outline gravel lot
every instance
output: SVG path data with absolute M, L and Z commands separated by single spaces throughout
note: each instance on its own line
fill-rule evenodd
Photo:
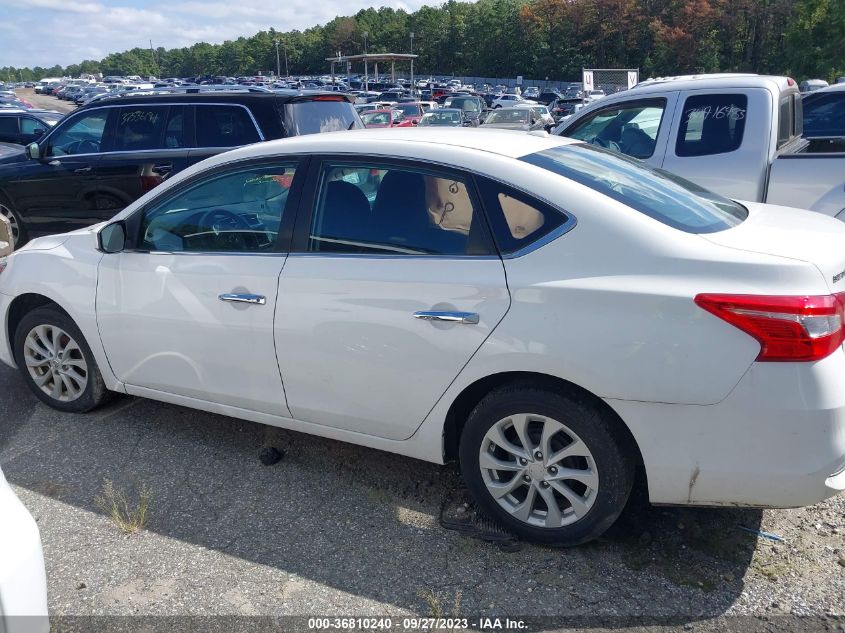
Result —
M 76 109 L 77 106 L 71 102 L 59 99 L 50 95 L 43 95 L 35 93 L 33 89 L 19 89 L 15 91 L 20 98 L 32 104 L 34 107 L 58 111 L 59 112 L 66 113 Z
M 794 629 L 796 618 L 776 618 L 782 614 L 827 616 L 845 614 L 845 496 L 808 509 L 781 511 L 649 508 L 635 503 L 602 541 L 570 551 L 527 545 L 508 549 L 443 529 L 438 520 L 442 504 L 458 486 L 454 471 L 402 457 L 150 401 L 120 397 L 104 409 L 82 417 L 56 412 L 38 403 L 12 369 L 0 369 L 0 461 L 4 472 L 41 527 L 49 581 L 50 609 L 53 616 L 126 615 L 424 615 L 459 612 L 463 616 L 548 616 L 543 628 L 572 624 L 574 616 L 584 616 L 583 625 L 596 630 L 607 617 L 613 627 L 651 619 L 695 630 L 719 630 L 718 616 L 754 615 L 754 622 Z M 143 485 L 152 491 L 148 529 L 131 536 L 123 535 L 94 501 L 108 479 L 134 501 Z M 257 454 L 269 444 L 286 450 L 286 457 L 274 466 L 262 466 Z M 778 533 L 785 542 L 772 542 L 736 529 L 738 525 Z M 843 627 L 845 621 L 824 618 L 818 626 Z

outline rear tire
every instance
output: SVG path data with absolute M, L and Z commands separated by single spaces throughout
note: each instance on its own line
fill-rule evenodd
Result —
M 33 310 L 23 317 L 16 330 L 13 348 L 17 365 L 25 381 L 35 395 L 46 404 L 61 411 L 80 413 L 90 411 L 105 402 L 109 395 L 93 355 L 80 330 L 69 316 L 57 308 L 44 307 Z
M 617 428 L 618 422 L 587 400 L 522 384 L 497 389 L 486 396 L 471 413 L 461 435 L 459 457 L 463 477 L 470 492 L 482 510 L 520 538 L 561 546 L 575 546 L 595 539 L 611 526 L 625 507 L 634 481 L 635 463 L 628 445 Z

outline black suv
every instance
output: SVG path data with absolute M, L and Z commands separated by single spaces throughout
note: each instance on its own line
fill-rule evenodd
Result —
M 0 142 L 18 144 L 22 145 L 33 142 L 43 135 L 65 115 L 55 112 L 31 110 L 0 109 Z
M 214 91 L 127 96 L 103 100 L 75 110 L 38 141 L 17 152 L 0 152 L 0 214 L 10 219 L 17 246 L 36 235 L 64 232 L 106 220 L 173 174 L 208 157 L 236 147 L 261 141 L 314 133 L 364 127 L 348 96 L 337 93 L 286 91 L 270 92 L 236 92 Z

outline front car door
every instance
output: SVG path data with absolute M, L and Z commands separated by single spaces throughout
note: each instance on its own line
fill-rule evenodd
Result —
M 291 413 L 295 419 L 397 440 L 409 438 L 451 383 L 504 316 L 510 304 L 502 260 L 497 256 L 471 177 L 454 170 L 380 158 L 333 159 L 314 159 L 292 249 L 280 281 L 275 329 L 278 357 Z
M 98 109 L 83 111 L 64 120 L 40 144 L 40 159 L 21 163 L 7 182 L 8 191 L 16 208 L 23 217 L 30 233 L 59 233 L 100 222 L 103 216 L 96 211 L 96 172 L 101 156 L 102 146 L 110 128 L 112 108 Z
M 111 368 L 131 394 L 167 399 L 167 395 L 207 402 L 279 416 L 289 417 L 273 341 L 273 321 L 279 276 L 284 266 L 298 184 L 298 160 L 279 160 L 229 167 L 195 178 L 132 216 L 126 222 L 135 247 L 101 259 L 96 304 L 99 331 Z
M 192 127 L 189 123 L 189 110 L 187 106 L 162 104 L 158 105 L 130 105 L 116 108 L 114 132 L 97 170 L 97 192 L 95 198 L 96 209 L 106 218 L 113 216 L 129 204 L 174 174 L 188 166 L 188 155 L 190 151 Z

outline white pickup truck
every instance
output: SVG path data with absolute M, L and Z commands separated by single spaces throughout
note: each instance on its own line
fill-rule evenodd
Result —
M 807 139 L 802 136 L 802 99 L 794 80 L 784 77 L 732 74 L 721 74 L 651 80 L 591 104 L 563 122 L 554 132 L 627 154 L 692 181 L 705 188 L 734 199 L 762 202 L 809 209 L 845 220 L 845 139 Z

